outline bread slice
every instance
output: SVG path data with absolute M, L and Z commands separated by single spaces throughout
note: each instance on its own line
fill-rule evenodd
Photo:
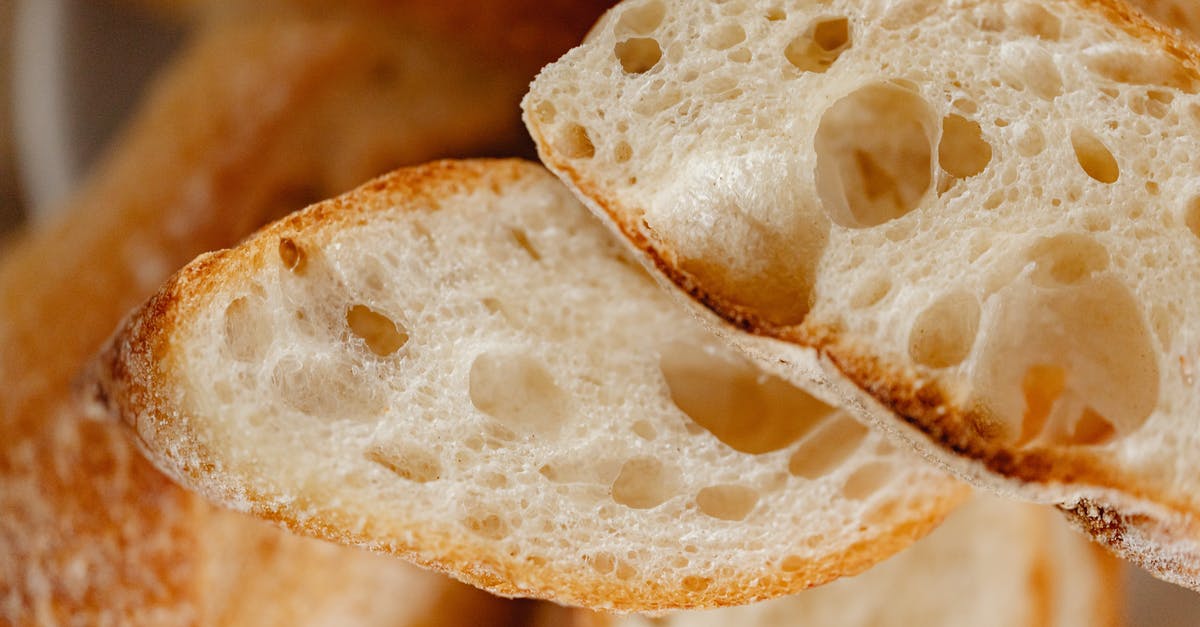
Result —
M 331 12 L 321 17 L 283 17 L 216 26 L 197 34 L 163 76 L 107 158 L 70 203 L 60 221 L 14 238 L 0 261 L 0 593 L 0 625 L 355 625 L 506 624 L 518 608 L 471 588 L 384 557 L 291 535 L 255 519 L 218 508 L 174 485 L 144 460 L 119 425 L 86 420 L 70 395 L 71 380 L 126 313 L 196 253 L 234 243 L 283 208 L 329 193 L 389 165 L 461 152 L 480 153 L 508 146 L 514 133 L 511 111 L 529 78 L 493 72 L 467 42 L 435 42 L 390 23 Z
M 1200 395 L 1195 394 L 1200 310 L 1200 188 L 1195 183 L 1194 146 L 1200 134 L 1200 53 L 1118 1 L 1103 0 L 691 1 L 632 0 L 607 13 L 584 44 L 541 72 L 525 101 L 526 120 L 545 161 L 640 251 L 643 263 L 739 330 L 728 338 L 769 368 L 893 432 L 975 483 L 1062 506 L 1116 550 L 1172 581 L 1200 589 Z
M 634 610 L 721 606 L 778 596 L 863 570 L 924 534 L 965 496 L 961 484 L 899 452 L 846 416 L 728 353 L 646 276 L 554 177 L 537 165 L 519 161 L 450 161 L 399 171 L 275 223 L 232 250 L 200 256 L 127 320 L 95 364 L 93 396 L 132 427 L 145 454 L 176 481 L 221 503 L 319 537 L 395 554 L 503 595 L 535 596 L 595 608 Z
M 905 627 L 915 625 L 926 627 L 1030 627 L 1097 627 L 1123 624 L 1120 570 L 1117 561 L 1081 535 L 1073 532 L 1052 509 L 979 495 L 951 515 L 938 529 L 906 550 L 862 574 L 792 596 L 747 606 L 699 612 L 676 612 L 654 619 L 631 615 L 623 617 L 556 607 L 541 607 L 535 624 L 581 627 L 693 627 L 729 625 L 744 627 Z

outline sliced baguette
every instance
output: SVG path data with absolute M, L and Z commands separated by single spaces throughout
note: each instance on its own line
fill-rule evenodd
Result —
M 506 625 L 518 608 L 461 584 L 379 556 L 289 534 L 253 518 L 218 508 L 174 485 L 144 460 L 119 425 L 86 420 L 70 395 L 70 381 L 125 314 L 187 260 L 205 250 L 233 244 L 255 226 L 308 197 L 328 194 L 390 165 L 458 152 L 480 153 L 508 145 L 514 132 L 508 118 L 527 77 L 492 73 L 466 43 L 433 43 L 410 31 L 358 17 L 328 12 L 324 17 L 284 18 L 222 25 L 199 33 L 155 85 L 131 126 L 54 225 L 15 237 L 0 260 L 0 503 L 0 625 L 283 625 Z
M 235 249 L 200 256 L 128 319 L 93 366 L 93 397 L 132 427 L 145 454 L 169 476 L 220 503 L 278 522 L 293 530 L 404 557 L 500 594 L 532 596 L 594 608 L 637 610 L 721 606 L 783 595 L 859 571 L 904 547 L 933 527 L 965 494 L 962 485 L 899 452 L 851 419 L 727 352 L 648 278 L 553 176 L 537 165 L 519 161 L 450 161 L 399 171 L 271 225 Z
M 952 627 L 1097 627 L 1123 624 L 1120 570 L 1117 561 L 1081 535 L 1073 532 L 1052 509 L 979 495 L 951 515 L 938 529 L 906 550 L 862 574 L 792 596 L 743 607 L 697 612 L 679 612 L 652 619 L 632 615 L 621 617 L 564 608 L 540 607 L 534 624 L 582 627 L 693 627 L 731 625 L 742 627 Z
M 607 13 L 584 44 L 542 72 L 525 101 L 526 120 L 544 161 L 635 247 L 659 276 L 738 329 L 727 337 L 767 367 L 890 431 L 973 482 L 1029 499 L 1059 504 L 1100 540 L 1169 580 L 1200 589 L 1200 398 L 1195 389 L 1200 309 L 1200 192 L 1195 180 L 1195 144 L 1200 134 L 1199 55 L 1193 47 L 1115 0 L 932 0 L 676 2 L 632 0 Z

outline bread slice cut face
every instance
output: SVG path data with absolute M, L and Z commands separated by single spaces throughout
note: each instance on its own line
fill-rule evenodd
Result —
M 960 627 L 1009 627 L 1038 625 L 1046 627 L 1093 627 L 1121 625 L 1123 612 L 1119 561 L 1075 531 L 1051 508 L 1007 500 L 981 493 L 948 517 L 935 531 L 900 553 L 860 575 L 794 595 L 747 606 L 704 611 L 673 612 L 657 618 L 539 607 L 539 618 L 544 626 L 601 627 L 808 627 L 813 625 L 847 627 Z
M 1200 394 L 1195 393 L 1200 352 L 1200 185 L 1196 176 L 1200 110 L 1198 51 L 1120 3 L 1107 1 L 933 0 L 665 2 L 630 0 L 609 11 L 583 44 L 543 71 L 525 99 L 526 120 L 545 162 L 636 247 L 662 277 L 742 331 L 730 337 L 765 366 L 894 432 L 978 484 L 1061 505 L 1098 537 L 1170 580 L 1200 588 Z
M 630 610 L 720 606 L 786 594 L 870 567 L 925 533 L 967 495 L 963 485 L 891 446 L 849 417 L 735 356 L 661 290 L 553 176 L 537 165 L 519 161 L 442 162 L 395 172 L 339 198 L 312 206 L 262 230 L 237 248 L 199 257 L 129 318 L 91 370 L 93 395 L 131 426 L 146 455 L 175 480 L 220 502 L 308 534 L 396 554 L 501 594 L 534 596 L 591 607 Z

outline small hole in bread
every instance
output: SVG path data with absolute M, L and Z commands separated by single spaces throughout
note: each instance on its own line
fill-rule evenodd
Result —
M 785 20 L 787 17 L 786 11 L 778 7 L 774 7 L 767 10 L 765 14 L 766 19 L 773 22 Z
M 790 64 L 800 71 L 821 73 L 827 71 L 852 44 L 849 20 L 843 16 L 818 20 L 804 33 L 793 39 L 784 49 L 784 56 Z
M 633 74 L 641 74 L 648 71 L 658 64 L 662 56 L 662 52 L 659 42 L 653 38 L 643 37 L 637 37 L 624 40 L 615 44 L 614 53 L 626 73 Z
M 871 462 L 857 469 L 846 481 L 842 489 L 843 495 L 847 498 L 855 500 L 863 500 L 876 493 L 888 483 L 895 472 L 891 465 L 885 462 Z
M 633 154 L 632 148 L 628 142 L 622 140 L 617 142 L 614 148 L 613 155 L 614 161 L 618 163 L 623 163 L 627 162 L 632 158 Z
M 725 50 L 745 41 L 746 37 L 745 30 L 739 25 L 735 23 L 729 23 L 717 27 L 710 31 L 705 38 L 705 44 L 709 47 L 715 50 Z
M 1025 34 L 1049 41 L 1058 41 L 1062 36 L 1062 21 L 1058 16 L 1036 3 L 1025 3 L 1018 6 L 1014 11 L 1013 22 L 1015 26 Z
M 292 239 L 286 238 L 280 238 L 278 252 L 281 260 L 285 268 L 295 273 L 299 274 L 303 273 L 306 263 L 306 254 L 303 248 Z
M 1075 129 L 1071 135 L 1071 141 L 1078 163 L 1087 175 L 1093 179 L 1102 183 L 1111 184 L 1118 180 L 1120 173 L 1118 163 L 1111 152 L 1100 139 L 1090 132 L 1082 129 Z
M 358 304 L 348 309 L 346 315 L 346 321 L 352 333 L 364 341 L 367 347 L 375 354 L 381 356 L 389 356 L 400 350 L 408 341 L 408 335 L 404 327 L 385 315 L 379 313 L 364 305 Z
M 1027 258 L 1036 264 L 1031 277 L 1033 284 L 1044 287 L 1051 287 L 1076 284 L 1107 269 L 1109 262 L 1109 254 L 1106 248 L 1091 237 L 1078 233 L 1065 233 L 1040 239 L 1027 250 Z
M 1157 86 L 1176 88 L 1188 93 L 1194 93 L 1196 80 L 1193 72 L 1179 60 L 1165 52 L 1148 53 L 1121 46 L 1095 46 L 1084 51 L 1083 60 L 1088 69 L 1104 78 L 1118 83 L 1134 85 Z
M 676 495 L 679 489 L 679 478 L 676 470 L 653 458 L 635 458 L 624 463 L 611 487 L 613 501 L 634 509 L 648 509 L 656 507 Z
M 875 226 L 903 216 L 916 208 L 932 186 L 932 141 L 936 120 L 930 106 L 916 93 L 892 84 L 876 84 L 861 88 L 837 101 L 823 114 L 815 139 L 817 192 L 823 206 L 834 222 L 843 226 L 859 228 Z
M 712 580 L 709 578 L 701 577 L 693 575 L 690 575 L 683 578 L 681 582 L 684 588 L 685 589 L 692 592 L 702 592 L 708 588 Z
M 955 292 L 944 296 L 928 307 L 917 317 L 909 334 L 909 355 L 917 363 L 933 368 L 945 368 L 959 364 L 968 356 L 976 339 L 981 311 L 978 300 L 974 295 L 963 292 Z
M 696 502 L 701 512 L 711 517 L 722 520 L 737 521 L 745 519 L 757 503 L 759 497 L 758 492 L 751 488 L 738 485 L 719 485 L 704 488 L 697 493 Z
M 473 361 L 469 376 L 469 395 L 474 406 L 507 427 L 519 431 L 545 433 L 556 431 L 566 414 L 567 397 L 538 359 L 528 355 L 499 353 L 482 353 Z
M 569 158 L 578 159 L 585 159 L 593 157 L 595 153 L 595 148 L 586 129 L 581 125 L 574 123 L 568 123 L 559 128 L 554 144 L 558 152 Z
M 364 454 L 367 459 L 382 466 L 404 479 L 419 483 L 425 483 L 439 479 L 442 471 L 439 460 L 431 454 L 421 449 L 408 445 L 391 443 L 391 444 L 374 446 Z
M 649 441 L 654 440 L 657 435 L 657 433 L 653 425 L 647 421 L 639 420 L 634 423 L 631 430 L 639 437 Z
M 597 573 L 606 574 L 611 573 L 615 567 L 616 559 L 612 554 L 605 552 L 600 552 L 586 559 L 588 562 Z
M 534 247 L 529 238 L 527 233 L 523 229 L 515 228 L 511 228 L 510 233 L 513 239 L 524 252 L 528 254 L 534 261 L 540 261 L 542 257 L 539 251 Z
M 235 299 L 227 307 L 224 313 L 224 329 L 225 343 L 235 360 L 246 362 L 258 362 L 264 357 L 274 338 L 274 331 L 271 319 L 267 311 L 266 304 L 260 297 L 248 296 Z
M 785 572 L 793 572 L 808 568 L 811 561 L 799 555 L 789 555 L 780 562 L 780 569 Z
M 491 513 L 476 513 L 466 517 L 463 521 L 463 525 L 472 532 L 478 535 L 491 540 L 499 540 L 508 536 L 509 532 L 507 524 L 498 515 Z
M 943 120 L 943 134 L 938 150 L 939 163 L 943 170 L 957 178 L 966 178 L 979 174 L 987 167 L 992 157 L 992 146 L 985 140 L 979 123 L 952 113 Z
M 614 33 L 619 36 L 627 34 L 648 35 L 653 33 L 661 24 L 665 16 L 666 8 L 663 2 L 659 0 L 652 0 L 631 6 L 623 11 L 614 28 Z
M 850 300 L 850 306 L 855 309 L 861 309 L 873 306 L 883 300 L 891 290 L 892 284 L 888 276 L 881 274 L 876 274 L 865 279 L 857 286 Z
M 1193 235 L 1200 239 L 1200 196 L 1193 196 L 1187 203 L 1184 210 L 1184 222 Z
M 792 475 L 811 479 L 816 479 L 826 475 L 835 469 L 855 452 L 868 434 L 867 428 L 843 414 L 838 414 L 829 420 L 802 443 L 800 447 L 790 458 L 788 469 Z
M 722 442 L 743 453 L 760 454 L 784 448 L 802 436 L 832 412 L 832 408 L 779 378 L 764 373 L 746 360 L 723 349 L 675 342 L 663 349 L 660 365 L 674 403 L 689 417 Z

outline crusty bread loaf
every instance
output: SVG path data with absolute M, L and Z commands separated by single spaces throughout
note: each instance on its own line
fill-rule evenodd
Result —
M 534 596 L 596 608 L 635 610 L 720 606 L 782 595 L 860 571 L 922 535 L 965 495 L 962 485 L 899 452 L 844 415 L 732 355 L 649 279 L 553 176 L 535 164 L 518 161 L 450 161 L 394 172 L 342 197 L 313 206 L 268 227 L 236 248 L 198 257 L 128 319 L 92 368 L 93 397 L 132 427 L 146 455 L 179 482 L 220 502 L 313 535 L 396 554 L 505 595 Z
M 582 627 L 692 627 L 717 626 L 760 627 L 994 627 L 1097 627 L 1122 624 L 1119 563 L 1081 535 L 1073 532 L 1051 509 L 980 495 L 953 513 L 939 528 L 904 551 L 857 577 L 844 579 L 800 594 L 748 606 L 699 612 L 677 612 L 654 620 L 633 615 L 620 617 L 563 608 L 541 607 L 534 624 Z
M 545 161 L 638 249 L 646 265 L 740 330 L 729 338 L 770 368 L 891 431 L 975 482 L 1035 500 L 1059 503 L 1100 539 L 1170 580 L 1200 589 L 1200 398 L 1195 389 L 1200 311 L 1200 192 L 1194 177 L 1200 114 L 1198 51 L 1114 0 L 887 0 L 676 2 L 632 0 L 607 13 L 584 44 L 542 72 L 525 100 L 526 120 Z
M 174 485 L 144 461 L 121 427 L 85 420 L 70 399 L 70 381 L 128 310 L 196 253 L 233 243 L 285 207 L 328 194 L 392 164 L 455 153 L 488 151 L 507 144 L 513 133 L 506 121 L 528 79 L 491 72 L 462 42 L 444 45 L 372 20 L 330 15 L 224 25 L 200 34 L 168 71 L 108 159 L 74 198 L 61 222 L 15 239 L 0 263 L 0 549 L 0 625 L 304 625 L 505 624 L 512 605 L 389 559 L 288 534 L 248 517 L 218 509 Z

